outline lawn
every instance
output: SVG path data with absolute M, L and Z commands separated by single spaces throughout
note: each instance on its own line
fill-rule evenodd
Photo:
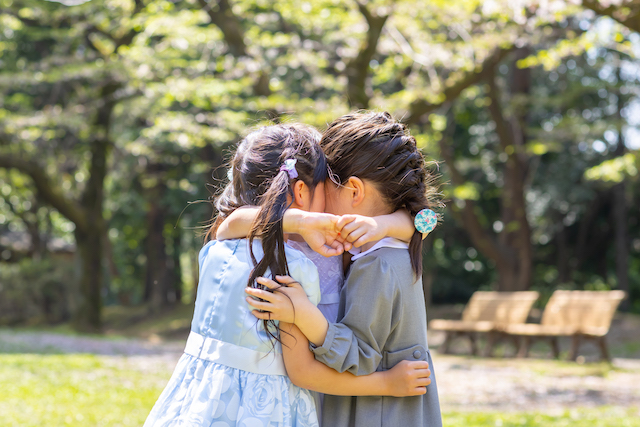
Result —
M 4 427 L 52 426 L 141 426 L 171 373 L 165 369 L 146 369 L 121 356 L 98 356 L 86 354 L 55 355 L 37 354 L 0 354 L 0 425 Z
M 170 376 L 171 368 L 167 361 L 146 357 L 100 356 L 85 354 L 14 354 L 0 354 L 0 425 L 4 427 L 21 426 L 141 426 L 157 397 Z M 631 427 L 640 426 L 639 410 L 604 406 L 596 408 L 577 408 L 554 414 L 534 412 L 443 412 L 444 426 L 493 426 L 497 427 L 518 426 L 532 426 Z

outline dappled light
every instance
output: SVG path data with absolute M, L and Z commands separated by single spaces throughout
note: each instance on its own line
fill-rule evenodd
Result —
M 422 277 L 444 424 L 476 426 L 640 426 L 640 339 L 640 96 L 640 1 L 560 0 L 547 1 L 293 0 L 0 0 L 0 425 L 142 425 L 185 345 L 199 281 L 199 254 L 217 212 L 213 202 L 235 172 L 229 168 L 230 155 L 249 132 L 273 123 L 303 122 L 323 132 L 334 119 L 355 110 L 387 111 L 407 125 L 437 182 L 446 207 L 437 208 L 438 226 L 423 240 Z

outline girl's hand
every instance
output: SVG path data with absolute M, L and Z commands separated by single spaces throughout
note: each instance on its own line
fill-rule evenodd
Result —
M 389 395 L 397 397 L 401 397 L 422 395 L 426 393 L 426 388 L 431 382 L 428 362 L 424 361 L 410 361 L 404 360 L 397 364 L 390 370 L 384 371 L 385 377 L 385 381 L 388 387 Z
M 365 244 L 374 241 L 380 240 L 388 235 L 388 228 L 386 223 L 382 217 L 369 217 L 360 215 L 351 214 L 341 216 L 335 225 L 339 231 L 340 235 L 347 243 L 351 243 L 355 247 L 360 247 Z
M 287 228 L 300 235 L 314 251 L 326 257 L 334 256 L 342 254 L 346 250 L 351 249 L 351 244 L 346 242 L 340 235 L 340 232 L 336 225 L 340 217 L 335 215 L 323 213 L 307 212 L 290 209 L 285 216 L 285 232 Z
M 295 323 L 295 311 L 304 310 L 306 305 L 314 306 L 309 300 L 301 285 L 289 276 L 277 276 L 279 283 L 264 277 L 259 277 L 256 281 L 260 284 L 265 286 L 273 291 L 262 290 L 254 288 L 245 287 L 245 292 L 250 295 L 265 300 L 260 301 L 250 297 L 246 299 L 251 306 L 257 309 L 252 311 L 252 314 L 259 319 L 272 320 L 276 320 L 289 323 Z

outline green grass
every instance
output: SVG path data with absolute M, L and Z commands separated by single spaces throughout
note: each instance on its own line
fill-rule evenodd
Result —
M 65 355 L 17 354 L 0 354 L 0 426 L 7 427 L 52 426 L 141 426 L 169 377 L 172 369 L 165 363 L 142 365 L 133 358 L 81 354 Z M 535 427 L 640 427 L 640 408 L 599 407 L 595 408 L 579 408 L 557 413 L 527 412 L 443 412 L 444 426 L 487 427 L 508 427 L 512 426 Z
M 112 357 L 81 354 L 66 355 L 6 354 L 0 354 L 0 425 L 5 427 L 52 426 L 141 426 L 169 377 L 171 371 L 165 367 L 161 369 L 144 368 L 122 357 Z
M 443 422 L 444 426 L 487 427 L 571 427 L 575 426 L 584 427 L 635 427 L 640 426 L 640 408 L 631 409 L 627 408 L 605 407 L 597 408 L 577 408 L 555 415 L 532 412 L 516 412 L 512 413 L 494 412 L 443 412 Z

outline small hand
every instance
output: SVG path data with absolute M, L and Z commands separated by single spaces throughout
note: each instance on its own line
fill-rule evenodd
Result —
M 372 217 L 351 214 L 341 216 L 335 226 L 340 230 L 340 234 L 345 241 L 350 243 L 355 247 L 360 247 L 365 244 L 370 242 L 379 240 L 383 238 L 387 235 L 387 230 L 385 226 Z
M 431 382 L 428 362 L 424 361 L 410 361 L 404 360 L 394 366 L 391 370 L 385 371 L 387 384 L 389 388 L 389 394 L 396 397 L 401 397 L 422 395 L 426 393 L 426 388 Z
M 351 244 L 346 242 L 340 235 L 339 231 L 336 224 L 340 217 L 334 215 L 323 213 L 313 213 L 309 212 L 304 214 L 303 224 L 299 228 L 298 232 L 312 249 L 323 256 L 328 257 L 339 255 L 345 251 L 351 249 Z
M 264 277 L 257 278 L 256 282 L 268 288 L 273 291 L 255 289 L 257 288 L 245 288 L 245 292 L 250 295 L 265 300 L 260 301 L 250 297 L 245 298 L 250 305 L 259 310 L 253 310 L 252 313 L 256 318 L 267 320 L 277 320 L 289 323 L 295 323 L 295 310 L 304 308 L 305 304 L 311 304 L 304 290 L 300 284 L 289 276 L 276 276 L 277 282 Z

